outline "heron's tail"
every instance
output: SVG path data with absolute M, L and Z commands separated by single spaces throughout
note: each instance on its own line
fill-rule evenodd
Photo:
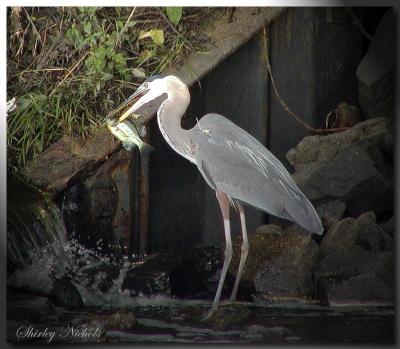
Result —
M 302 227 L 310 232 L 320 235 L 323 233 L 323 228 L 319 217 L 313 205 L 303 193 L 297 200 L 290 200 L 284 203 L 285 215 L 290 220 L 296 223 Z

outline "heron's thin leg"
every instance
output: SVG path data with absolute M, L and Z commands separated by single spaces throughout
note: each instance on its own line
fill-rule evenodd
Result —
M 223 286 L 228 269 L 230 263 L 232 258 L 232 253 L 233 253 L 231 237 L 230 226 L 229 214 L 230 206 L 230 202 L 227 194 L 217 191 L 216 192 L 216 196 L 220 206 L 223 218 L 224 224 L 225 237 L 226 243 L 224 255 L 224 261 L 222 271 L 219 282 L 216 294 L 213 303 L 211 310 L 207 314 L 203 319 L 204 320 L 209 319 L 217 310 Z
M 241 247 L 241 254 L 238 271 L 237 274 L 233 290 L 231 294 L 230 301 L 235 301 L 236 299 L 238 288 L 243 270 L 244 265 L 248 254 L 249 246 L 246 225 L 244 208 L 242 204 L 237 203 L 240 215 L 242 235 L 243 239 Z

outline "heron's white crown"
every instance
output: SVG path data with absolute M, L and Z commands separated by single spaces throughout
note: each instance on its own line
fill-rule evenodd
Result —
M 142 84 L 138 89 L 138 91 L 143 89 L 148 91 L 129 109 L 129 113 L 133 113 L 141 107 L 146 104 L 154 100 L 158 97 L 164 94 L 168 94 L 168 98 L 173 98 L 173 96 L 179 96 L 190 100 L 190 94 L 188 88 L 177 76 L 169 75 L 162 78 L 159 78 L 152 81 L 147 81 Z
M 176 94 L 183 94 L 186 96 L 189 92 L 187 86 L 177 77 L 173 75 L 169 75 L 162 78 L 156 79 L 148 83 L 149 92 L 147 93 L 153 96 L 153 99 L 165 93 L 169 95 Z

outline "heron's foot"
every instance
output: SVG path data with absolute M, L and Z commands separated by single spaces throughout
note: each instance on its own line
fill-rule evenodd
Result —
M 203 322 L 209 320 L 214 317 L 218 308 L 217 307 L 213 307 L 201 318 L 201 322 L 202 320 Z

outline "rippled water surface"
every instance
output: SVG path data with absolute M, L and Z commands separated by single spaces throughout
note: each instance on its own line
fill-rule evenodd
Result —
M 124 303 L 123 314 L 129 313 L 131 317 L 123 323 L 112 326 L 104 326 L 105 320 L 120 310 L 115 299 L 107 306 L 97 306 L 85 307 L 79 311 L 69 311 L 49 305 L 47 298 L 14 292 L 9 294 L 8 305 L 8 341 L 55 342 L 143 342 L 162 343 L 166 342 L 201 343 L 297 343 L 301 344 L 350 343 L 376 343 L 389 344 L 394 342 L 394 310 L 389 307 L 346 307 L 330 308 L 315 306 L 295 306 L 291 305 L 269 306 L 246 303 L 223 304 L 214 319 L 204 322 L 199 320 L 211 304 L 203 301 L 179 301 L 168 298 L 138 298 Z
M 103 272 L 102 265 L 113 266 L 113 260 L 86 248 L 73 239 L 68 240 L 61 213 L 55 205 L 39 197 L 38 203 L 22 205 L 15 204 L 13 215 L 8 215 L 8 260 L 13 266 L 8 272 L 7 318 L 8 342 L 26 341 L 46 343 L 55 342 L 81 342 L 210 343 L 283 343 L 314 344 L 341 343 L 370 344 L 389 344 L 394 342 L 394 307 L 376 307 L 368 306 L 332 308 L 299 304 L 270 305 L 263 303 L 246 303 L 222 304 L 214 318 L 205 322 L 200 320 L 210 307 L 210 301 L 192 300 L 180 300 L 159 296 L 150 298 L 142 297 L 132 297 L 122 286 L 125 275 L 132 265 L 129 261 L 114 264 L 118 277 L 108 280 Z M 68 280 L 75 286 L 85 305 L 77 311 L 69 311 L 50 302 L 47 297 L 36 294 L 50 294 L 54 284 L 53 279 L 59 279 L 68 274 Z M 110 281 L 107 288 L 100 287 L 105 280 Z M 63 297 L 71 297 L 70 293 L 64 292 Z M 89 273 L 91 267 L 94 271 L 91 278 Z M 209 295 L 212 300 L 214 289 Z

